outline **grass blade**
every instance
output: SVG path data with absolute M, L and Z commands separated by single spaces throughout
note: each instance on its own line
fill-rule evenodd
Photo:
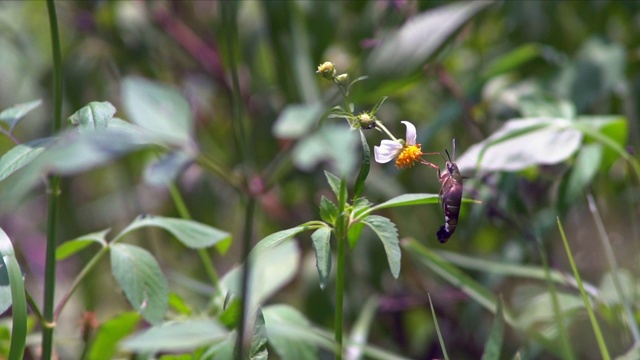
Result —
M 568 259 L 575 277 L 577 281 L 579 289 L 586 307 L 591 324 L 603 359 L 606 360 L 610 360 L 611 358 L 603 338 L 602 333 L 592 308 L 586 292 L 585 291 L 581 278 L 574 260 L 563 228 L 560 220 L 558 216 L 557 221 L 558 226 L 565 249 L 567 253 Z
M 445 344 L 442 337 L 433 305 L 430 295 L 431 294 L 427 294 L 428 296 L 430 306 L 432 315 L 433 317 L 434 324 L 439 341 L 440 345 L 442 349 L 445 360 L 449 360 L 448 354 L 447 353 Z
M 25 348 L 27 332 L 27 310 L 26 297 L 23 277 L 18 263 L 16 259 L 14 250 L 11 241 L 4 231 L 0 228 L 0 255 L 6 267 L 11 292 L 12 302 L 12 327 L 11 340 L 8 360 L 19 360 L 23 358 Z

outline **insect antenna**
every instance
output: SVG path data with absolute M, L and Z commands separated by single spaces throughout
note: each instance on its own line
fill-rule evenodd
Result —
M 454 162 L 456 158 L 456 143 L 455 138 L 453 138 L 452 143 L 453 160 Z
M 445 154 L 446 152 L 448 159 L 449 157 L 449 162 L 452 162 L 451 157 L 447 149 L 445 149 Z M 454 159 L 455 157 L 455 151 L 454 153 Z M 446 159 L 445 160 L 446 162 Z

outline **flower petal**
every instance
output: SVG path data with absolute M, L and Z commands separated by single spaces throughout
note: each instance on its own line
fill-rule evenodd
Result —
M 380 146 L 374 146 L 374 153 L 375 161 L 379 163 L 386 163 L 394 159 L 398 154 L 401 150 L 403 146 L 402 144 L 396 141 L 390 140 L 382 140 Z
M 402 121 L 401 123 L 405 124 L 407 128 L 406 135 L 406 143 L 409 145 L 414 145 L 416 144 L 417 132 L 415 126 L 411 123 L 407 121 Z

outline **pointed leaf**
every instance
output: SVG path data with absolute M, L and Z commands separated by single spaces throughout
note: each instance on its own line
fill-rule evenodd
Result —
M 129 244 L 116 243 L 110 246 L 112 272 L 116 280 L 124 292 L 126 297 L 133 308 L 137 311 L 148 321 L 153 324 L 157 324 L 161 322 L 168 308 L 168 298 L 169 294 L 167 282 L 155 258 L 145 249 Z
M 489 337 L 485 345 L 485 349 L 482 356 L 482 360 L 499 360 L 500 358 L 505 326 L 503 313 L 502 310 L 502 301 L 499 297 L 497 303 L 496 316 Z
M 32 101 L 15 105 L 11 107 L 0 112 L 0 120 L 8 124 L 9 126 L 9 132 L 13 132 L 13 130 L 20 120 L 29 112 L 41 105 L 42 101 L 40 99 Z
M 27 304 L 25 292 L 24 281 L 20 267 L 17 261 L 12 243 L 10 239 L 4 231 L 0 227 L 0 255 L 4 263 L 3 270 L 6 272 L 10 288 L 12 309 L 12 320 L 11 339 L 8 359 L 22 359 L 24 354 L 27 334 Z
M 145 227 L 159 227 L 169 232 L 178 240 L 186 246 L 192 249 L 200 249 L 223 243 L 227 243 L 231 241 L 231 237 L 230 233 L 226 232 L 196 221 L 190 220 L 149 215 L 144 215 L 138 217 L 125 229 L 115 238 L 117 239 L 135 230 Z M 225 248 L 229 245 L 224 244 Z
M 38 155 L 42 153 L 54 138 L 43 138 L 16 145 L 0 157 L 0 182 L 35 159 Z
M 143 331 L 125 340 L 122 345 L 122 348 L 129 351 L 142 352 L 158 352 L 162 351 L 171 352 L 181 352 L 192 351 L 197 348 L 223 340 L 227 335 L 227 331 L 215 321 L 208 319 L 191 319 L 185 321 L 167 322 Z
M 369 173 L 370 167 L 370 149 L 368 145 L 366 137 L 365 138 L 364 133 L 360 128 L 359 132 L 361 140 L 362 150 L 362 159 L 360 169 L 355 183 L 354 190 L 354 198 L 358 198 L 364 189 L 365 183 Z
M 322 220 L 330 224 L 334 225 L 338 215 L 338 210 L 336 205 L 332 202 L 323 196 L 322 195 L 320 205 L 320 216 Z
M 89 360 L 94 360 L 111 359 L 116 355 L 118 347 L 118 343 L 133 332 L 138 324 L 141 317 L 138 313 L 130 312 L 125 312 L 101 324 L 95 337 L 91 344 L 89 355 Z
M 77 128 L 81 131 L 89 131 L 106 129 L 110 121 L 116 113 L 116 108 L 109 102 L 90 102 L 89 104 L 81 108 L 68 118 L 68 121 L 72 126 Z
M 316 256 L 316 265 L 320 281 L 320 288 L 324 290 L 329 279 L 332 265 L 331 248 L 330 242 L 331 236 L 331 228 L 327 227 L 323 227 L 316 230 L 311 236 Z
M 603 153 L 603 148 L 601 144 L 586 144 L 581 147 L 574 163 L 569 172 L 568 176 L 564 176 L 559 191 L 560 205 L 565 209 L 572 205 L 578 198 L 582 196 L 584 190 L 591 182 L 597 173 L 600 167 Z
M 328 183 L 330 187 L 336 196 L 336 198 L 339 198 L 340 186 L 340 178 L 326 170 L 325 169 L 324 173 Z
M 152 132 L 159 139 L 172 144 L 187 144 L 190 140 L 194 120 L 189 105 L 186 100 L 180 93 L 170 86 L 138 77 L 127 77 L 122 83 L 121 89 L 124 107 L 134 123 Z
M 310 229 L 305 226 L 298 226 L 296 227 L 280 231 L 272 234 L 264 238 L 258 242 L 252 251 L 258 252 L 268 248 L 277 246 L 283 242 L 292 238 L 299 233 Z
M 351 225 L 348 232 L 347 236 L 349 245 L 351 249 L 354 249 L 357 244 L 358 240 L 360 239 L 360 235 L 364 227 L 364 224 L 360 222 Z
M 174 182 L 179 175 L 193 162 L 193 156 L 185 151 L 175 151 L 165 155 L 149 164 L 144 171 L 144 179 L 146 183 L 158 186 L 166 186 Z
M 72 255 L 82 250 L 88 246 L 95 243 L 99 244 L 102 247 L 106 246 L 107 244 L 105 236 L 111 229 L 107 229 L 105 230 L 84 235 L 75 239 L 70 240 L 66 241 L 57 247 L 56 252 L 56 260 L 59 261 L 63 260 Z
M 249 353 L 249 360 L 268 360 L 267 339 L 267 330 L 266 330 L 264 317 L 262 311 L 258 308 L 256 319 L 253 336 Z
M 362 220 L 362 222 L 371 228 L 378 236 L 382 242 L 387 256 L 387 258 L 392 275 L 397 279 L 400 273 L 401 257 L 401 253 L 399 244 L 398 233 L 395 224 L 386 218 L 378 215 L 371 215 Z

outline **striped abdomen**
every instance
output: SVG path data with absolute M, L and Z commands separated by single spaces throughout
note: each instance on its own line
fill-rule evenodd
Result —
M 439 177 L 442 184 L 440 193 L 442 206 L 445 217 L 445 224 L 439 228 L 436 234 L 438 239 L 441 243 L 445 243 L 451 237 L 455 230 L 458 222 L 463 189 L 462 180 L 456 165 L 448 162 L 447 165 L 447 171 Z

